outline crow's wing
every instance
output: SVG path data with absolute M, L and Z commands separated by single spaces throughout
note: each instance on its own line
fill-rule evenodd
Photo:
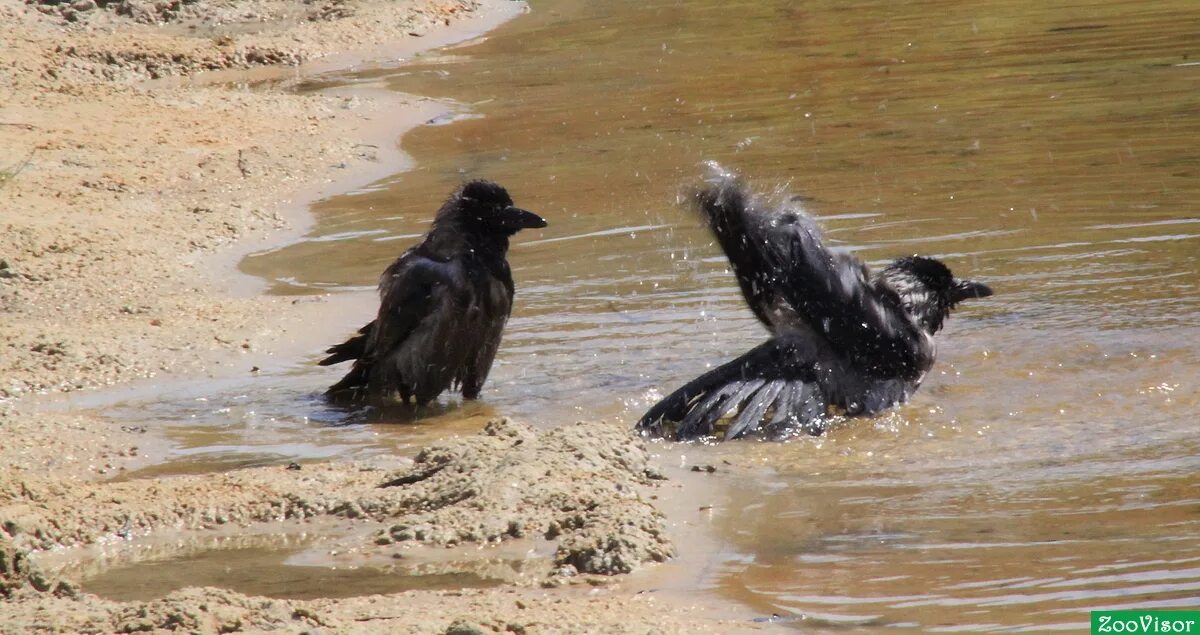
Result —
M 695 204 L 704 215 L 709 227 L 728 258 L 747 304 L 761 322 L 772 332 L 776 331 L 778 316 L 774 313 L 780 305 L 780 263 L 772 261 L 773 251 L 764 248 L 770 234 L 769 215 L 758 209 L 752 196 L 732 177 L 722 176 L 710 181 L 710 186 L 696 191 Z
M 385 271 L 380 280 L 380 307 L 371 338 L 371 347 L 377 353 L 393 350 L 408 338 L 421 322 L 434 315 L 445 300 L 443 296 L 452 295 L 460 285 L 455 274 L 453 262 L 442 262 L 411 252 L 397 261 Z M 450 290 L 451 294 L 441 294 L 441 290 Z
M 748 304 L 757 316 L 775 335 L 795 330 L 809 330 L 827 339 L 831 346 L 865 374 L 880 377 L 918 378 L 930 364 L 932 351 L 918 325 L 906 313 L 894 293 L 883 290 L 869 281 L 866 267 L 852 255 L 828 251 L 818 224 L 801 209 L 772 209 L 748 192 L 737 179 L 724 175 L 712 180 L 697 193 L 697 203 L 730 261 Z
M 638 429 L 655 437 L 670 435 L 679 440 L 689 440 L 714 434 L 717 422 L 732 412 L 736 415 L 725 432 L 725 439 L 739 438 L 762 430 L 770 435 L 780 435 L 800 429 L 818 435 L 824 428 L 824 420 L 830 401 L 819 381 L 822 370 L 817 362 L 822 354 L 818 344 L 809 334 L 792 334 L 774 338 L 734 360 L 698 377 L 662 400 L 648 411 L 638 423 Z
M 385 271 L 380 281 L 381 303 L 369 347 L 369 353 L 383 365 L 372 379 L 384 390 L 403 384 L 413 386 L 418 395 L 433 396 L 445 389 L 457 368 L 453 361 L 459 357 L 458 352 L 465 344 L 461 327 L 464 306 L 469 303 L 469 290 L 456 260 L 440 261 L 413 252 L 395 263 Z
M 488 282 L 484 285 L 482 297 L 476 298 L 477 308 L 480 312 L 477 340 L 468 355 L 461 380 L 463 397 L 467 399 L 477 398 L 487 378 L 501 342 L 504 328 L 510 314 L 515 291 L 510 269 L 506 261 L 502 260 L 493 267 Z
M 375 391 L 386 391 L 400 387 L 406 378 L 403 365 L 397 363 L 396 357 L 412 347 L 404 346 L 422 325 L 440 319 L 444 313 L 454 314 L 453 299 L 457 285 L 453 261 L 443 262 L 424 255 L 414 249 L 407 252 L 389 266 L 381 277 L 379 286 L 381 301 L 377 318 L 344 344 L 331 347 L 328 352 L 333 353 L 325 362 L 355 355 L 357 360 L 349 373 L 326 392 L 331 395 L 350 391 L 356 396 L 372 384 Z

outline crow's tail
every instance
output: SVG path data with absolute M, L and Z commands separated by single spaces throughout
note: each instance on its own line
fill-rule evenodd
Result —
M 372 332 L 375 323 L 372 321 L 358 330 L 357 334 L 341 344 L 330 346 L 325 352 L 331 355 L 317 363 L 318 365 L 327 366 L 350 360 L 356 360 L 365 357 L 367 342 Z
M 350 371 L 339 381 L 333 385 L 324 393 L 327 398 L 335 402 L 350 402 L 361 401 L 367 393 L 370 370 L 370 363 L 365 360 L 357 360 Z

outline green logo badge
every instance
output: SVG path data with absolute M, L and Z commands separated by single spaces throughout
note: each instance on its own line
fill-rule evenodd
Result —
M 1200 635 L 1200 611 L 1122 610 L 1112 611 L 1091 611 L 1091 634 L 1191 634 Z

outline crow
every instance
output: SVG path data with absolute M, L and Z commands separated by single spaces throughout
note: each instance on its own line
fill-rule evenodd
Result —
M 491 181 L 476 180 L 467 182 L 453 192 L 438 211 L 431 229 L 417 245 L 407 250 L 383 272 L 378 287 L 381 300 L 376 318 L 345 342 L 326 349 L 329 356 L 318 363 L 325 366 L 355 359 L 351 370 L 324 394 L 334 401 L 360 402 L 370 398 L 398 398 L 406 404 L 411 400 L 421 407 L 448 389 L 460 388 L 464 399 L 477 399 L 497 352 L 514 297 L 514 283 L 506 257 L 510 237 L 522 229 L 547 227 L 547 222 L 535 213 L 515 207 L 506 189 Z
M 727 256 L 747 304 L 772 337 L 740 357 L 696 378 L 657 403 L 636 424 L 644 435 L 688 440 L 716 435 L 717 423 L 727 415 L 734 416 L 723 434 L 726 440 L 757 434 L 780 439 L 801 430 L 817 436 L 824 431 L 831 410 L 849 415 L 870 415 L 906 401 L 920 385 L 936 358 L 934 337 L 953 308 L 964 299 L 989 297 L 993 291 L 984 283 L 955 279 L 949 269 L 937 259 L 915 255 L 899 258 L 873 276 L 863 263 L 848 253 L 830 251 L 816 222 L 791 198 L 776 206 L 749 191 L 741 179 L 713 165 L 714 175 L 693 193 L 693 202 Z

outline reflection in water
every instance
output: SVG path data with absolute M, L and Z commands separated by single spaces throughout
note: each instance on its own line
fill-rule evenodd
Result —
M 714 508 L 718 534 L 728 542 L 705 585 L 767 613 L 820 617 L 830 623 L 908 625 L 923 631 L 1080 628 L 1090 607 L 1196 606 L 1200 591 L 1196 437 L 1200 276 L 1200 77 L 1192 0 L 1069 2 L 929 0 L 921 3 L 863 2 L 548 0 L 481 43 L 400 68 L 357 75 L 404 91 L 456 99 L 473 117 L 446 117 L 404 139 L 420 168 L 317 205 L 318 224 L 308 240 L 247 259 L 244 269 L 273 281 L 276 293 L 305 294 L 343 288 L 365 296 L 379 271 L 426 228 L 443 194 L 465 177 L 493 177 L 552 225 L 515 242 L 510 258 L 518 288 L 515 311 L 482 403 L 447 409 L 428 434 L 467 429 L 480 408 L 548 426 L 573 418 L 634 420 L 656 396 L 763 339 L 715 248 L 675 199 L 710 158 L 805 194 L 832 238 L 875 265 L 911 251 L 940 256 L 959 274 L 988 282 L 998 294 L 988 302 L 964 307 L 949 323 L 936 371 L 910 405 L 877 420 L 845 422 L 823 439 L 776 445 L 741 443 L 687 452 L 772 467 L 753 482 L 734 482 L 727 503 Z M 266 429 L 221 413 L 245 387 L 210 395 L 209 409 L 180 435 L 229 434 L 190 446 L 216 457 L 234 456 L 264 438 L 295 438 L 271 446 L 277 458 L 383 452 L 417 441 L 431 425 L 322 427 L 343 420 L 306 397 L 335 377 L 307 366 L 257 380 L 244 406 L 262 416 L 283 411 Z M 345 334 L 360 326 L 362 314 L 346 314 Z M 313 360 L 321 345 L 340 334 L 314 334 Z M 186 400 L 166 396 L 173 413 Z

